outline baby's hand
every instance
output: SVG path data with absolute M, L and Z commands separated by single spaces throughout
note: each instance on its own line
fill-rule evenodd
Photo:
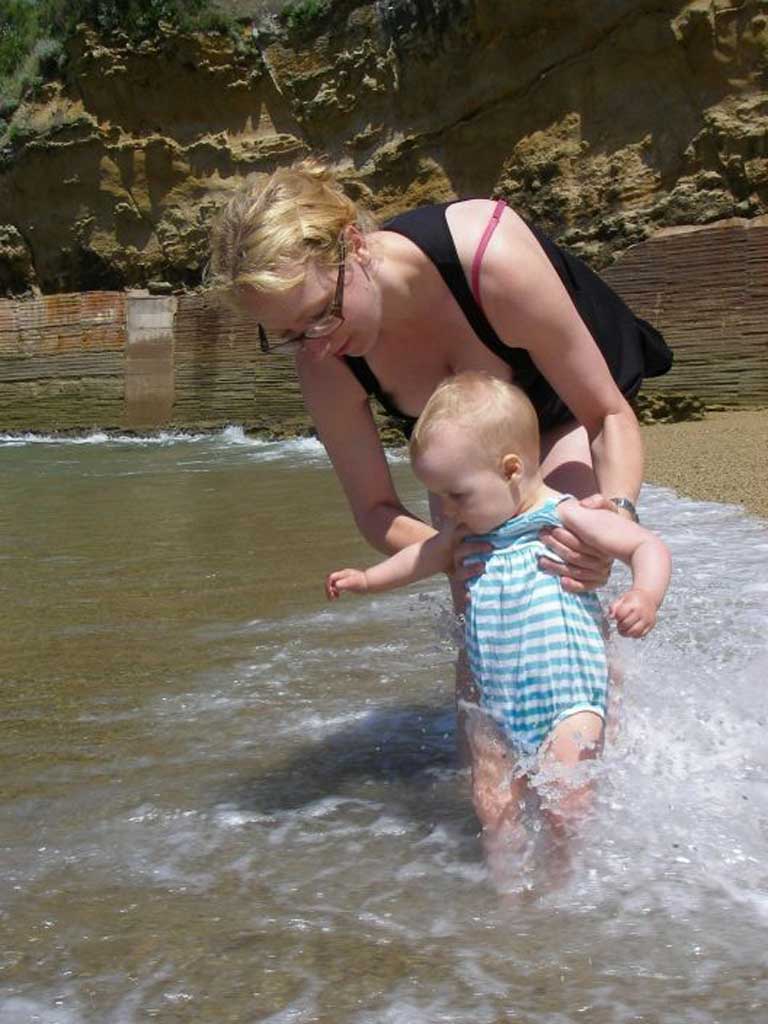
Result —
M 633 588 L 620 596 L 610 607 L 609 616 L 616 620 L 618 630 L 621 635 L 634 638 L 642 638 L 652 629 L 656 622 L 657 616 L 657 606 L 652 596 L 645 591 Z
M 348 568 L 331 572 L 326 578 L 325 585 L 326 596 L 330 601 L 339 598 L 344 591 L 361 594 L 367 593 L 368 587 L 365 572 Z

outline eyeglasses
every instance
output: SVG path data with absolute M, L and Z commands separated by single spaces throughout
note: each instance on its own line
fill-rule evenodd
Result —
M 305 341 L 332 335 L 344 321 L 343 308 L 346 249 L 344 239 L 340 237 L 339 245 L 340 262 L 333 301 L 321 318 L 310 324 L 302 333 L 286 336 L 279 334 L 270 338 L 262 324 L 258 324 L 259 343 L 261 351 L 266 354 L 272 353 L 279 349 L 281 354 L 294 354 L 301 350 Z

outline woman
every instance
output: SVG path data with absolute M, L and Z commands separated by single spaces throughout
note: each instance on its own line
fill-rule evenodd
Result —
M 638 391 L 644 377 L 667 372 L 672 356 L 658 332 L 632 314 L 601 280 L 502 205 L 481 199 L 416 209 L 373 231 L 370 218 L 350 200 L 324 165 L 308 160 L 275 172 L 264 184 L 248 182 L 230 201 L 212 232 L 211 282 L 229 292 L 257 319 L 263 350 L 295 353 L 304 400 L 345 491 L 361 533 L 376 548 L 388 554 L 433 532 L 403 507 L 395 493 L 367 400 L 372 393 L 388 408 L 414 420 L 441 379 L 462 369 L 483 369 L 522 386 L 536 406 L 542 430 L 542 470 L 549 485 L 584 498 L 596 493 L 619 502 L 619 512 L 632 517 L 643 476 L 643 448 L 637 421 L 626 399 Z M 592 588 L 606 577 L 603 562 L 563 533 L 549 544 L 569 565 L 549 564 L 570 589 Z
M 537 409 L 542 435 L 542 473 L 549 486 L 632 517 L 643 476 L 643 449 L 638 423 L 627 401 L 647 376 L 666 372 L 672 357 L 659 333 L 639 319 L 585 265 L 565 254 L 502 203 L 476 199 L 416 209 L 376 229 L 322 164 L 308 160 L 274 172 L 265 183 L 247 182 L 225 208 L 212 233 L 211 281 L 254 315 L 263 351 L 294 352 L 304 400 L 346 494 L 360 532 L 376 548 L 388 555 L 432 534 L 435 530 L 408 511 L 398 499 L 369 407 L 369 395 L 375 395 L 387 409 L 415 419 L 438 383 L 461 370 L 483 370 L 521 385 Z M 562 576 L 562 586 L 574 591 L 593 589 L 605 581 L 609 569 L 602 557 L 564 530 L 554 530 L 544 542 L 564 562 L 544 560 L 542 568 Z M 462 603 L 461 582 L 478 569 L 461 568 L 462 559 L 479 548 L 466 543 L 457 549 L 454 598 Z

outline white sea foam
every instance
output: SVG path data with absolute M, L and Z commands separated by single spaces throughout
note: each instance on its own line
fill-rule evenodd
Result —
M 160 431 L 150 434 L 123 434 L 113 431 L 95 430 L 85 434 L 55 434 L 28 432 L 0 434 L 0 446 L 47 445 L 103 445 L 164 446 L 204 442 L 209 442 L 226 447 L 242 447 L 268 450 L 274 459 L 292 454 L 325 452 L 320 442 L 313 438 L 299 438 L 282 441 L 272 441 L 262 438 L 248 435 L 242 426 L 231 425 L 217 432 L 183 431 Z
M 294 734 L 318 737 L 336 732 L 341 729 L 355 723 L 364 721 L 370 714 L 367 708 L 338 714 L 323 715 L 313 711 L 303 715 L 293 716 L 281 732 L 288 734 Z
M 149 446 L 171 446 L 176 444 L 195 443 L 205 440 L 212 435 L 177 432 L 161 432 L 151 435 L 126 435 L 101 431 L 95 431 L 86 435 L 44 434 L 27 433 L 23 434 L 0 434 L 0 447 L 17 447 L 28 445 L 80 446 L 85 445 L 116 445 L 144 447 Z
M 87 1018 L 78 1010 L 64 1004 L 71 998 L 70 986 L 59 985 L 49 1001 L 14 996 L 0 1001 L 0 1024 L 81 1024 Z
M 6 446 L 10 447 L 39 444 L 52 445 L 69 445 L 100 444 L 109 440 L 108 434 L 100 431 L 85 435 L 54 435 L 30 433 L 18 434 L 0 434 L 0 446 Z
M 245 428 L 239 425 L 230 425 L 217 432 L 179 431 L 161 431 L 150 434 L 123 434 L 113 431 L 97 430 L 84 434 L 57 434 L 29 432 L 0 434 L 0 448 L 16 448 L 35 445 L 67 447 L 72 446 L 103 446 L 171 447 L 177 444 L 209 444 L 213 450 L 247 449 L 258 462 L 286 461 L 286 466 L 328 465 L 329 461 L 323 444 L 315 437 L 302 437 L 274 440 L 247 434 Z M 389 449 L 386 454 L 389 462 L 394 465 L 408 462 L 406 449 Z

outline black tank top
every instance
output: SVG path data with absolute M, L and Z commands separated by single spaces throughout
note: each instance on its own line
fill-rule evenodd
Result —
M 660 332 L 645 321 L 635 316 L 622 300 L 583 262 L 562 250 L 543 233 L 528 225 L 562 282 L 581 317 L 601 351 L 616 383 L 627 398 L 636 395 L 645 377 L 661 376 L 670 369 L 673 357 Z M 444 214 L 450 203 L 420 207 L 397 216 L 383 225 L 381 230 L 394 231 L 408 238 L 430 258 L 480 341 L 512 368 L 515 383 L 525 391 L 536 409 L 542 431 L 573 419 L 573 415 L 536 367 L 526 349 L 509 347 L 498 337 L 471 291 Z M 363 357 L 346 356 L 345 361 L 366 392 L 377 399 L 386 412 L 403 420 L 406 434 L 410 435 L 415 419 L 402 413 L 385 391 Z

